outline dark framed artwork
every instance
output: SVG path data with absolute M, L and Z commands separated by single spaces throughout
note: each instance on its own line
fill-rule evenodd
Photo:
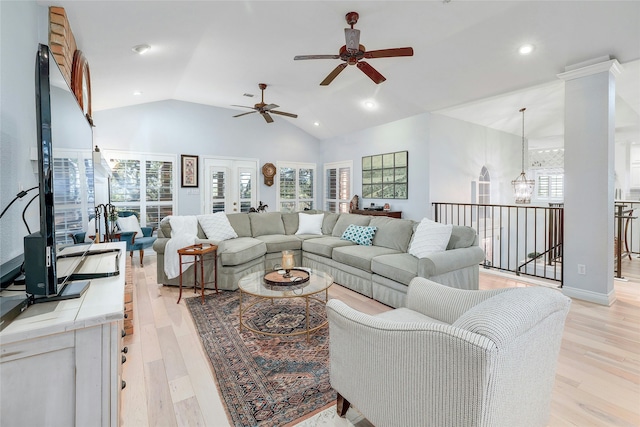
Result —
M 198 156 L 192 155 L 181 155 L 181 187 L 198 187 Z
M 372 199 L 408 199 L 408 151 L 401 151 L 399 152 L 389 153 L 362 157 L 362 197 Z

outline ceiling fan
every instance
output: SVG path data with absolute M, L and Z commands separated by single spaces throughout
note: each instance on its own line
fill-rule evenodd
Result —
M 233 105 L 231 106 L 246 108 L 250 108 L 254 110 L 246 113 L 242 113 L 232 117 L 238 117 L 257 112 L 263 116 L 267 123 L 272 123 L 273 119 L 269 113 L 286 116 L 288 117 L 297 118 L 297 114 L 295 114 L 279 111 L 274 110 L 274 108 L 278 108 L 279 106 L 275 104 L 265 104 L 264 99 L 264 91 L 268 85 L 261 83 L 258 85 L 262 92 L 262 98 L 261 102 L 257 104 L 253 107 L 238 105 Z
M 293 60 L 322 59 L 341 59 L 346 62 L 337 66 L 319 85 L 329 85 L 342 70 L 348 65 L 355 65 L 377 84 L 384 82 L 387 79 L 366 62 L 361 59 L 407 56 L 413 56 L 413 51 L 412 47 L 395 48 L 369 51 L 367 52 L 364 46 L 359 43 L 360 35 L 360 31 L 352 27 L 357 23 L 359 16 L 357 12 L 349 12 L 345 16 L 347 22 L 352 28 L 345 28 L 345 34 L 346 44 L 340 48 L 338 55 L 303 55 L 295 56 Z

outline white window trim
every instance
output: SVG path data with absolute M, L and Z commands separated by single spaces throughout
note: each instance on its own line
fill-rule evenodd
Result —
M 314 209 L 318 209 L 317 199 L 318 201 L 318 184 L 317 165 L 313 163 L 290 162 L 286 161 L 276 161 L 276 174 L 274 178 L 276 185 L 276 202 L 277 210 L 280 211 L 281 204 L 284 200 L 279 196 L 281 195 L 280 188 L 280 168 L 292 168 L 297 170 L 302 169 L 312 169 L 314 178 L 313 187 L 313 193 L 314 197 L 311 199 L 300 199 L 298 196 L 299 192 L 297 174 L 296 175 L 296 199 L 295 197 L 296 206 L 301 201 L 311 200 Z
M 154 202 L 153 205 L 164 206 L 171 206 L 174 213 L 177 212 L 178 200 L 179 164 L 177 154 L 169 154 L 140 152 L 103 150 L 104 156 L 112 170 L 115 166 L 110 159 L 137 160 L 141 162 L 141 175 L 140 189 L 141 199 L 146 196 L 146 168 L 144 164 L 147 161 L 161 161 L 173 163 L 172 179 L 173 185 L 172 191 L 173 197 L 173 201 L 162 201 Z M 141 226 L 146 226 L 146 200 L 141 200 L 138 202 L 132 202 L 118 203 L 112 202 L 116 207 L 121 204 L 132 205 L 139 204 L 140 208 L 140 222 Z
M 353 160 L 346 160 L 337 162 L 325 163 L 323 169 L 323 209 L 326 210 L 327 206 L 330 201 L 335 201 L 338 208 L 339 204 L 343 202 L 350 203 L 354 193 L 353 190 Z M 341 168 L 349 168 L 349 200 L 339 199 L 331 199 L 327 198 L 326 177 L 328 169 L 335 169 L 339 170 Z M 339 191 L 335 192 L 338 196 Z

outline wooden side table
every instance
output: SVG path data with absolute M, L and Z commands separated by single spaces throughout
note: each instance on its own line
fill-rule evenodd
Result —
M 204 261 L 214 261 L 214 280 L 215 292 L 219 293 L 217 285 L 217 245 L 211 245 L 195 244 L 178 250 L 180 270 L 179 279 L 179 297 L 177 303 L 181 301 L 182 292 L 183 264 L 194 264 L 194 292 L 197 292 L 197 287 L 200 283 L 202 303 L 204 303 L 204 291 L 205 287 L 204 266 Z M 183 256 L 194 256 L 193 260 L 183 262 Z M 198 267 L 200 267 L 200 280 L 198 280 Z M 206 258 L 208 254 L 210 257 Z

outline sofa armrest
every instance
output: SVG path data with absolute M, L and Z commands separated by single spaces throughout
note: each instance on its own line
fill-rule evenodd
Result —
M 135 243 L 135 239 L 136 231 L 123 231 L 119 233 L 120 235 L 120 241 L 122 241 L 126 242 L 127 248 L 127 250 L 130 250 L 130 247 Z
M 479 246 L 472 246 L 466 248 L 454 249 L 438 252 L 431 253 L 427 258 L 419 258 L 417 274 L 418 276 L 427 278 L 439 275 L 467 267 L 480 264 L 485 258 L 484 251 Z
M 498 294 L 509 290 L 511 288 L 505 288 L 490 290 L 467 290 L 459 289 L 437 283 L 422 277 L 416 277 L 410 282 L 407 293 L 406 304 L 407 308 L 427 316 L 444 322 L 450 324 L 454 323 L 460 316 L 476 305 Z
M 459 408 L 481 408 L 484 394 L 470 385 L 481 388 L 487 375 L 494 346 L 490 339 L 447 325 L 434 323 L 400 322 L 382 319 L 359 312 L 338 300 L 330 300 L 326 305 L 329 324 L 330 344 L 330 385 L 376 425 L 445 425 L 437 421 L 448 420 L 447 425 L 466 425 L 479 414 L 472 414 Z M 411 411 L 391 414 L 388 408 L 402 408 L 411 407 Z M 446 394 L 446 404 L 435 397 Z M 442 393 L 443 384 L 447 385 L 449 393 Z
M 153 244 L 153 250 L 158 254 L 162 254 L 163 256 L 165 252 L 165 248 L 170 238 L 166 237 L 158 237 L 154 243 Z

